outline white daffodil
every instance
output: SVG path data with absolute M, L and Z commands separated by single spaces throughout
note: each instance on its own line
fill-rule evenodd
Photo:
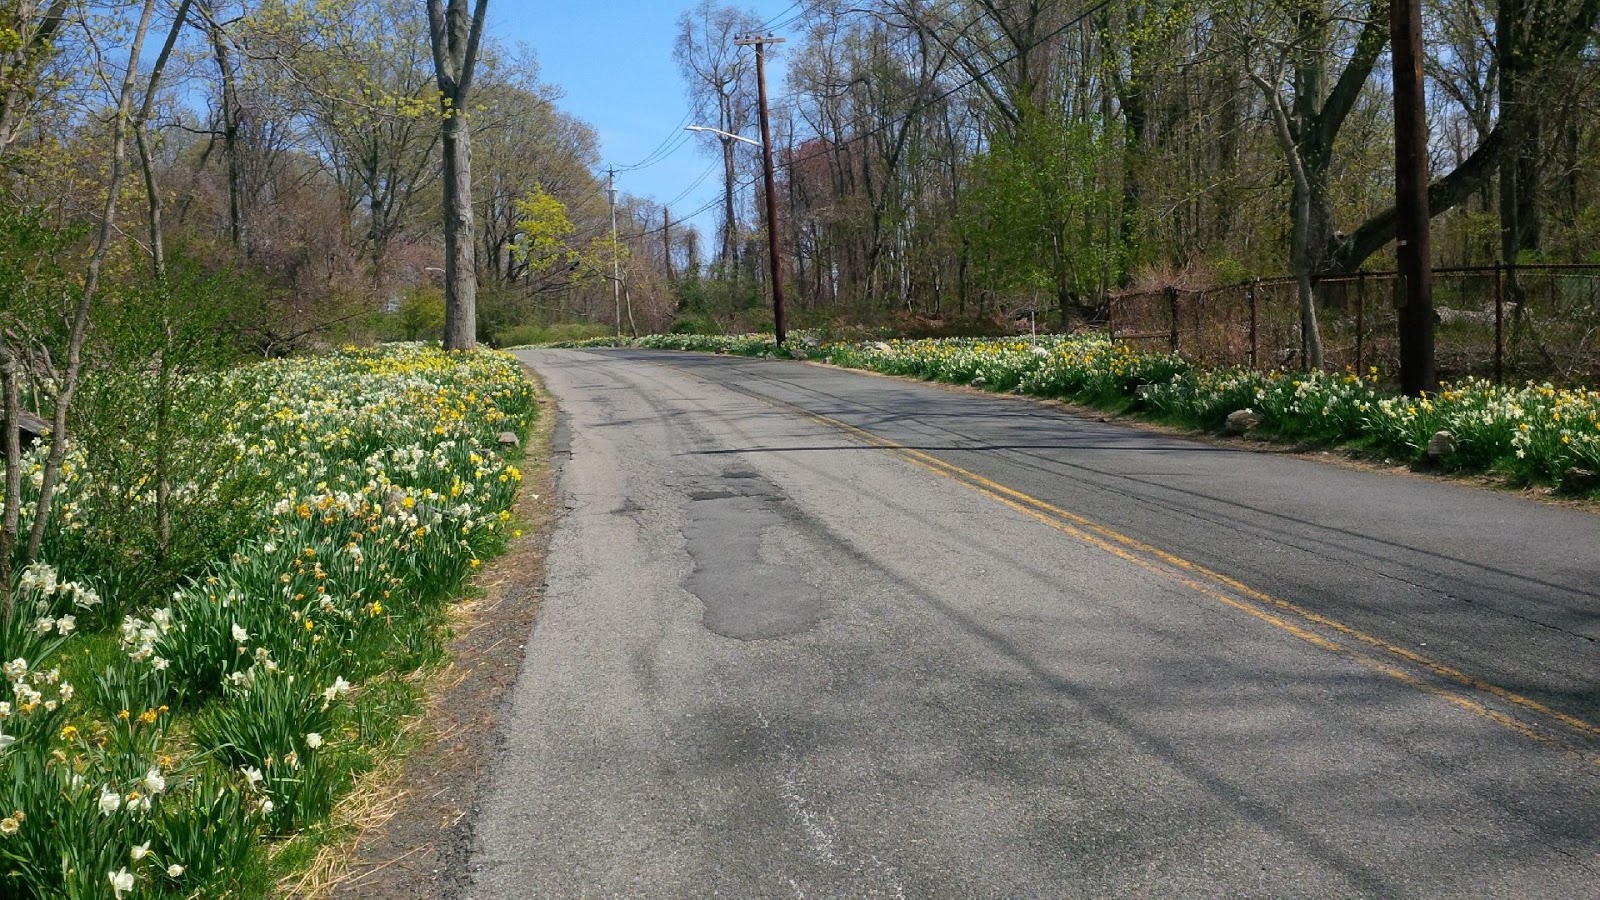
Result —
M 168 876 L 171 878 L 176 879 L 182 876 L 185 870 L 183 866 L 177 863 L 173 863 L 167 867 L 166 871 Z
M 320 748 L 324 742 L 321 734 L 317 732 L 311 732 L 306 734 L 305 741 L 307 747 L 314 750 Z
M 108 816 L 114 813 L 121 807 L 122 801 L 121 795 L 108 787 L 103 787 L 98 803 L 98 807 L 103 814 Z
M 148 841 L 143 844 L 135 845 L 130 849 L 130 856 L 133 862 L 137 862 L 143 859 L 150 854 L 150 842 Z
M 242 644 L 248 640 L 249 636 L 247 631 L 236 623 L 231 626 L 231 632 L 234 642 Z
M 166 781 L 159 768 L 153 766 L 147 772 L 142 782 L 147 792 L 152 795 L 161 793 L 166 789 Z
M 124 894 L 133 890 L 135 885 L 135 876 L 127 871 L 126 866 L 117 871 L 108 873 L 108 879 L 114 892 L 115 897 L 119 900 Z
M 342 676 L 336 676 L 335 681 L 327 688 L 322 692 L 326 703 L 330 703 L 337 697 L 342 696 L 348 693 L 351 686 Z
M 245 766 L 240 769 L 247 781 L 248 786 L 253 789 L 259 785 L 263 780 L 263 776 L 260 770 L 253 766 Z

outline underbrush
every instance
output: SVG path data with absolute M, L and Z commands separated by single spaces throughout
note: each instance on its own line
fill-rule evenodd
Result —
M 186 423 L 210 467 L 186 469 L 172 491 L 183 500 L 174 524 L 201 523 L 209 556 L 161 597 L 120 597 L 115 544 L 86 567 L 69 554 L 93 541 L 115 540 L 95 529 L 106 496 L 135 507 L 154 502 L 151 491 L 106 492 L 82 447 L 56 501 L 61 511 L 40 558 L 13 578 L 11 613 L 0 618 L 0 659 L 6 660 L 0 706 L 0 894 L 9 897 L 255 897 L 269 890 L 276 870 L 265 840 L 301 835 L 325 819 L 334 801 L 417 708 L 415 692 L 395 678 L 441 658 L 443 610 L 466 576 L 513 534 L 509 508 L 522 475 L 495 440 L 503 430 L 523 434 L 534 413 L 532 390 L 512 358 L 498 353 L 449 354 L 415 344 L 261 364 L 224 373 L 218 397 L 233 398 Z M 208 518 L 212 502 L 228 508 L 227 529 Z

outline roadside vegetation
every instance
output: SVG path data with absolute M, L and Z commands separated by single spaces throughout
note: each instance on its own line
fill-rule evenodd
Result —
M 1595 493 L 1594 472 L 1600 471 L 1600 391 L 1533 383 L 1505 387 L 1474 379 L 1445 385 L 1423 398 L 1401 397 L 1384 388 L 1380 371 L 1334 373 L 1201 368 L 1174 354 L 1145 352 L 1092 334 L 1030 338 L 964 338 L 820 343 L 800 352 L 813 359 L 850 368 L 979 387 L 988 390 L 1060 399 L 1205 431 L 1222 431 L 1230 414 L 1246 410 L 1254 415 L 1251 434 L 1302 444 L 1349 447 L 1365 455 L 1409 463 L 1432 461 L 1429 444 L 1440 431 L 1450 435 L 1449 448 L 1435 462 L 1449 471 L 1497 473 L 1518 482 L 1551 484 L 1573 493 Z M 770 335 L 656 335 L 632 339 L 601 338 L 560 346 L 624 346 L 761 356 L 778 353 Z M 806 346 L 806 335 L 798 335 L 793 346 Z
M 298 864 L 340 792 L 375 762 L 420 700 L 409 674 L 442 658 L 444 609 L 479 563 L 501 550 L 515 527 L 508 510 L 522 476 L 496 436 L 524 432 L 535 410 L 532 389 L 513 359 L 498 353 L 447 353 L 418 344 L 252 364 L 194 380 L 185 391 L 206 401 L 160 446 L 134 435 L 105 455 L 74 445 L 54 500 L 58 511 L 36 560 L 17 572 L 0 638 L 5 680 L 0 699 L 0 894 L 9 897 L 259 896 L 269 892 L 277 874 Z M 178 566 L 151 559 L 157 498 L 152 479 L 122 474 L 155 471 L 157 452 L 166 453 Z M 22 526 L 29 527 L 47 444 L 42 442 L 22 460 Z

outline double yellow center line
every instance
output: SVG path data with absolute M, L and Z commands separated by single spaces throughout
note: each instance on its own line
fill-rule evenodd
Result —
M 1575 733 L 1589 742 L 1600 737 L 1600 726 L 1551 708 L 1532 699 L 1298 605 L 1256 589 L 1227 576 L 946 461 L 830 417 L 785 404 L 815 420 L 845 432 L 870 445 L 882 448 L 935 474 L 954 481 L 1065 534 L 1161 576 L 1326 651 L 1342 656 L 1529 738 L 1567 750 L 1592 764 L 1600 765 L 1600 755 L 1562 738 Z M 1515 717 L 1495 706 L 1506 706 L 1518 713 Z

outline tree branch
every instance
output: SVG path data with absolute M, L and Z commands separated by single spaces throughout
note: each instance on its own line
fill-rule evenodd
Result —
M 1500 128 L 1496 126 L 1477 148 L 1450 173 L 1430 184 L 1428 196 L 1431 215 L 1436 216 L 1456 206 L 1479 190 L 1497 170 L 1503 138 Z M 1329 254 L 1326 275 L 1348 274 L 1357 271 L 1365 260 L 1395 239 L 1397 232 L 1397 213 L 1392 207 L 1369 218 Z

